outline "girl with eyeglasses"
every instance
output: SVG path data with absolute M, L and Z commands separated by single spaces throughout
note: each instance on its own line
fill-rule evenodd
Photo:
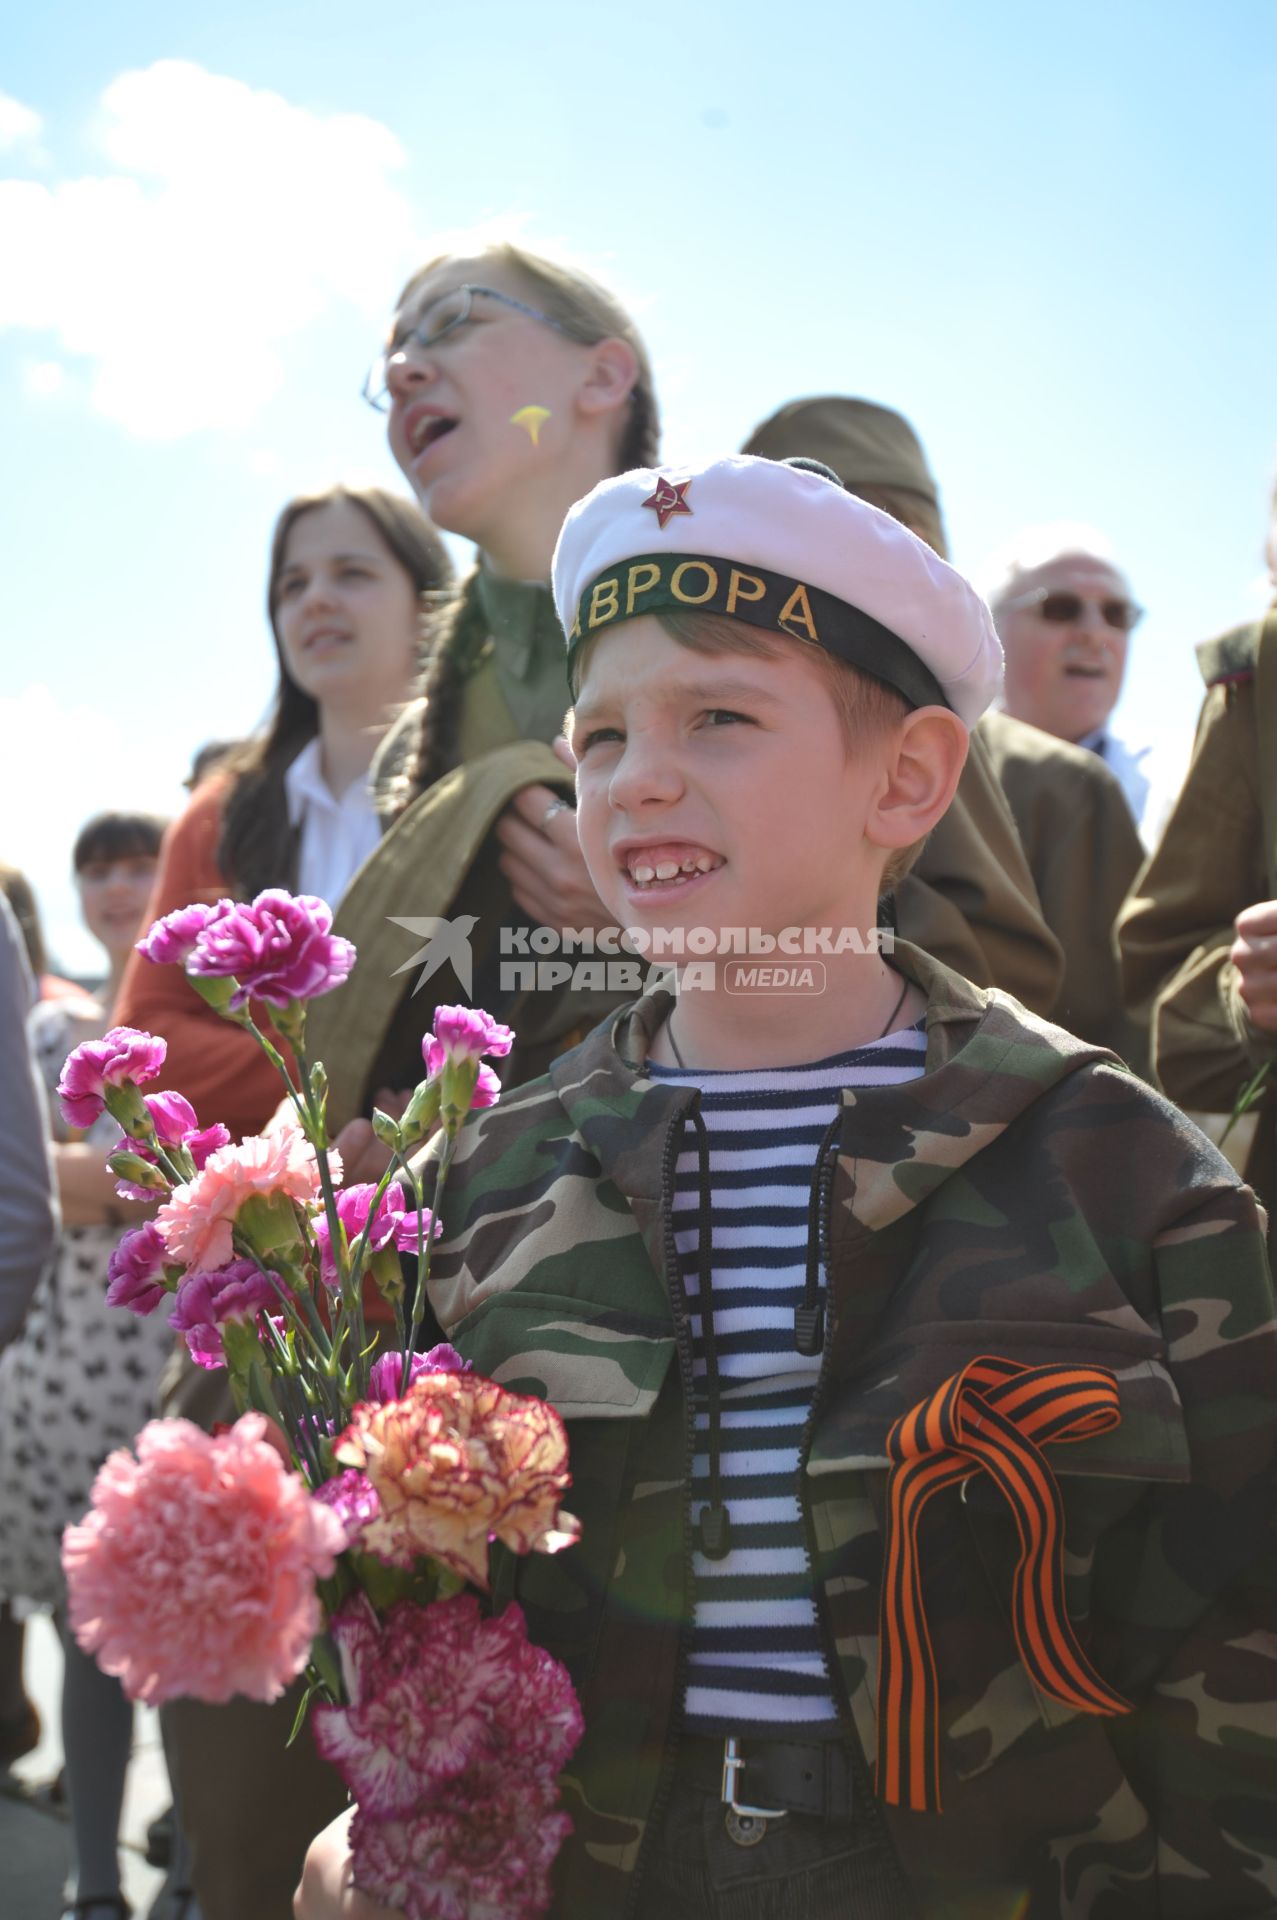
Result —
M 476 558 L 442 624 L 420 700 L 401 718 L 378 761 L 378 802 L 393 827 L 344 904 L 337 923 L 360 951 L 351 990 L 362 991 L 365 1028 L 371 995 L 380 995 L 382 1041 L 375 1059 L 355 1050 L 337 1004 L 317 1003 L 312 1039 L 329 1064 L 331 1110 L 345 1126 L 339 1140 L 351 1178 L 375 1178 L 385 1161 L 366 1117 L 376 1088 L 414 1083 L 433 1005 L 465 998 L 498 1010 L 519 1035 L 504 1077 L 509 1085 L 532 1077 L 625 996 L 571 991 L 512 993 L 504 988 L 500 931 L 510 927 L 589 928 L 607 923 L 577 845 L 569 769 L 551 753 L 568 703 L 560 630 L 547 587 L 554 545 L 567 510 L 603 478 L 658 459 L 658 418 L 649 359 L 634 323 L 614 296 L 585 274 L 508 242 L 468 255 L 439 257 L 414 274 L 400 295 L 385 346 L 365 381 L 364 397 L 386 415 L 390 449 L 434 525 L 474 542 Z M 472 920 L 472 979 L 438 968 L 424 992 L 413 993 L 415 975 L 384 988 L 414 953 L 413 936 L 386 917 L 391 896 L 398 915 Z M 465 873 L 459 887 L 431 884 L 445 867 Z

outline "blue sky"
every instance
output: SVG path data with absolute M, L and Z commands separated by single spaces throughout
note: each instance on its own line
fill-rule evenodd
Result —
M 1277 96 L 1277 7 L 1272 0 L 1085 0 L 1061 10 L 984 0 L 616 5 L 607 0 L 403 7 L 365 17 L 345 5 L 231 5 L 183 20 L 168 6 L 69 2 L 11 22 L 0 70 L 0 627 L 4 640 L 0 853 L 31 871 L 63 962 L 91 966 L 64 871 L 75 826 L 100 805 L 144 802 L 169 811 L 194 746 L 253 724 L 272 686 L 262 580 L 272 517 L 290 492 L 349 476 L 400 484 L 358 387 L 401 277 L 449 235 L 478 225 L 560 245 L 618 287 L 639 315 L 657 367 L 670 461 L 728 450 L 774 405 L 807 392 L 855 392 L 901 408 L 917 425 L 939 476 L 956 560 L 969 568 L 1026 523 L 1082 519 L 1109 534 L 1145 606 L 1119 720 L 1129 735 L 1187 743 L 1200 696 L 1192 645 L 1261 605 L 1261 550 L 1277 448 L 1272 100 Z

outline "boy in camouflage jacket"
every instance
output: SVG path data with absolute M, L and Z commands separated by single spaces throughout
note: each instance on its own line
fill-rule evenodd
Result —
M 560 1555 L 501 1560 L 497 1599 L 519 1598 L 534 1636 L 573 1671 L 587 1728 L 564 1785 L 575 1829 L 558 1862 L 554 1915 L 917 1915 L 929 1920 L 1212 1920 L 1277 1913 L 1277 1567 L 1273 1531 L 1277 1347 L 1261 1220 L 1252 1196 L 1201 1134 L 1118 1062 L 899 943 L 890 970 L 871 946 L 829 958 L 827 993 L 782 1002 L 724 991 L 732 961 L 716 958 L 712 992 L 662 983 L 464 1131 L 449 1177 L 431 1303 L 442 1328 L 480 1372 L 554 1402 L 569 1424 L 581 1543 Z M 679 478 L 637 473 L 605 484 L 572 512 L 561 540 L 554 582 L 581 685 L 575 724 L 581 838 L 597 888 L 627 926 L 790 927 L 871 924 L 877 889 L 945 807 L 973 720 L 996 684 L 996 640 L 967 585 L 902 529 L 813 473 L 736 459 Z M 817 1766 L 849 1783 L 844 1805 L 777 1804 L 766 1744 L 743 1739 L 722 1791 L 689 1772 L 683 1713 L 697 1565 L 710 1545 L 689 1486 L 703 1386 L 675 1231 L 675 1164 L 695 1126 L 696 1085 L 667 1073 L 683 1052 L 718 1069 L 788 1068 L 872 1039 L 903 982 L 892 1018 L 925 1022 L 925 1071 L 904 1083 L 849 1089 L 812 1174 L 811 1261 L 793 1339 L 817 1358 L 796 1476 L 820 1635 L 839 1720 Z M 704 1818 L 680 1897 L 668 1835 L 692 1797 Z M 766 1806 L 761 1835 L 730 1801 Z M 682 846 L 691 861 L 669 872 L 659 856 Z

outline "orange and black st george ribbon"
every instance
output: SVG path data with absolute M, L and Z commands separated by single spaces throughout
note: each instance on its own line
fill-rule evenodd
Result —
M 940 1811 L 938 1691 L 936 1667 L 925 1614 L 919 1554 L 919 1525 L 932 1496 L 982 1470 L 990 1475 L 1012 1508 L 1021 1550 L 1014 1578 L 1012 1616 L 1019 1654 L 1034 1684 L 1052 1698 L 1085 1713 L 1122 1714 L 1131 1707 L 1097 1675 L 1076 1639 L 1065 1609 L 1063 1587 L 1063 1516 L 1058 1486 L 1040 1448 L 1047 1444 L 1081 1440 L 1109 1430 L 1121 1420 L 1115 1377 L 1106 1367 L 1030 1367 L 987 1355 L 976 1359 L 893 1425 L 886 1446 L 891 1461 L 881 1613 L 877 1777 L 878 1794 L 887 1802 L 917 1811 Z

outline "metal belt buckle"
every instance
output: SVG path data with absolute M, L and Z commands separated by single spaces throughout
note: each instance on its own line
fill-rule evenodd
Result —
M 724 1743 L 721 1801 L 736 1815 L 747 1819 L 778 1820 L 787 1818 L 787 1809 L 762 1808 L 741 1803 L 736 1796 L 737 1777 L 747 1764 L 739 1749 L 739 1742 L 736 1736 L 726 1736 Z

